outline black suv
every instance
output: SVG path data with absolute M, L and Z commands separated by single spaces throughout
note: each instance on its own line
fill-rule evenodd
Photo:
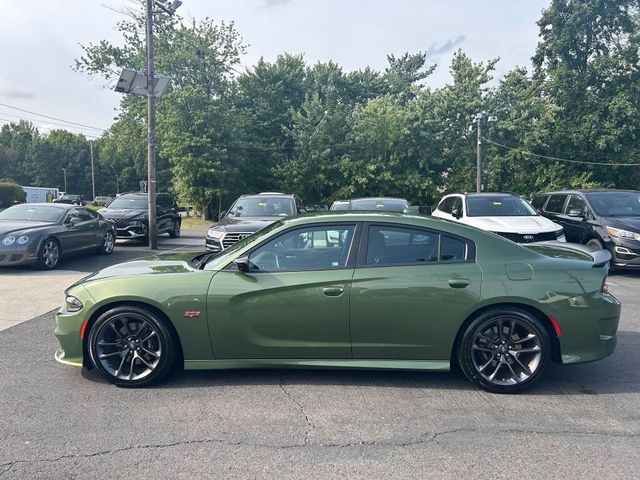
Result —
M 104 208 L 100 209 L 98 213 L 115 224 L 118 238 L 130 238 L 148 241 L 148 195 L 144 193 L 126 193 L 118 196 Z M 169 193 L 157 193 L 156 198 L 156 222 L 158 234 L 168 233 L 171 238 L 176 238 L 180 236 L 181 220 L 175 198 Z
M 640 192 L 620 190 L 567 190 L 536 195 L 531 203 L 541 214 L 562 225 L 568 242 L 585 244 L 597 249 L 605 248 L 612 253 L 612 266 L 620 268 L 640 268 Z
M 240 196 L 222 216 L 217 225 L 211 227 L 208 231 L 205 244 L 206 250 L 212 252 L 219 252 L 240 240 L 275 222 L 281 218 L 300 214 L 306 212 L 303 202 L 295 195 L 279 193 L 266 192 L 258 194 Z

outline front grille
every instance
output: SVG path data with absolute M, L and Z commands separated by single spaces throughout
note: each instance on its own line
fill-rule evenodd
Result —
M 503 232 L 496 232 L 497 234 L 514 242 L 519 243 L 528 243 L 548 241 L 552 241 L 557 239 L 557 232 L 550 232 L 531 234 L 505 233 Z
M 226 233 L 222 239 L 222 244 L 223 248 L 227 248 L 239 241 L 253 234 L 250 232 L 233 232 L 231 233 Z
M 117 228 L 126 228 L 129 224 L 130 220 L 126 219 L 110 219 L 110 220 L 116 227 Z

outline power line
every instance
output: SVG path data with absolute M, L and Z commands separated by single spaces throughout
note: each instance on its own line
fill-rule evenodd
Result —
M 73 125 L 99 131 L 105 131 L 106 129 L 96 127 L 84 124 L 74 122 L 65 120 L 60 118 L 50 116 L 27 110 L 16 107 L 2 103 L 0 103 L 0 106 L 4 106 L 4 107 L 30 114 L 49 119 L 63 122 L 67 124 Z
M 554 161 L 570 163 L 592 165 L 615 166 L 640 166 L 640 163 L 618 163 L 596 162 L 585 161 L 569 159 L 562 158 L 537 154 L 524 150 L 512 147 L 492 141 L 488 139 L 483 137 L 483 140 L 491 144 L 504 148 L 508 150 L 514 151 L 526 156 L 539 158 L 542 159 Z
M 33 123 L 35 122 L 40 123 L 45 123 L 45 121 L 43 120 L 28 118 L 22 117 L 24 116 L 15 115 L 5 112 L 0 111 L 0 115 L 9 116 L 21 120 Z M 66 129 L 83 130 L 87 130 L 83 127 L 76 127 L 62 123 L 58 123 L 53 121 L 46 121 L 46 124 L 54 125 L 62 127 Z M 42 126 L 43 129 L 48 127 Z M 16 121 L 11 121 L 14 122 Z
M 80 133 L 76 132 L 72 132 L 70 131 L 68 132 L 77 135 L 81 135 L 87 138 L 94 139 L 99 139 L 100 137 L 80 132 Z M 16 121 L 8 119 L 1 117 L 0 118 L 0 122 L 5 122 L 2 124 L 7 125 L 16 125 Z M 54 129 L 49 127 L 36 125 L 35 126 L 36 129 L 42 129 L 48 131 L 57 130 L 59 129 Z

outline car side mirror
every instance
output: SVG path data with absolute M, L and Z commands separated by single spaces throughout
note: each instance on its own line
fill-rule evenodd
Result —
M 70 225 L 75 225 L 79 224 L 82 220 L 81 218 L 77 217 L 70 217 L 65 223 L 69 224 Z
M 234 262 L 234 263 L 240 272 L 247 273 L 248 273 L 250 269 L 250 265 L 249 258 L 248 256 L 238 257 Z
M 572 209 L 568 212 L 568 216 L 573 217 L 581 217 L 585 216 L 584 211 L 580 209 Z
M 452 212 L 452 217 L 453 215 L 456 219 L 460 219 L 462 216 L 462 212 L 458 209 L 453 209 Z
M 228 212 L 225 210 L 223 210 L 220 214 L 219 218 L 221 219 L 225 217 L 226 217 Z

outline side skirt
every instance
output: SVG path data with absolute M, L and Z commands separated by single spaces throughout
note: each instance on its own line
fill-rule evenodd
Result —
M 450 362 L 446 360 L 386 360 L 364 359 L 246 359 L 225 359 L 223 360 L 185 360 L 184 365 L 185 370 L 229 369 L 278 368 L 314 368 L 337 369 L 372 369 L 395 370 L 413 370 L 450 371 Z

